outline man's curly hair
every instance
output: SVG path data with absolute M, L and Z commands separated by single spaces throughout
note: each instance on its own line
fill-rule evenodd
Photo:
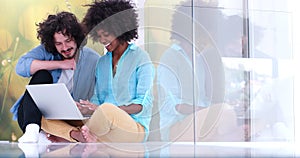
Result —
M 98 41 L 98 36 L 96 31 L 101 29 L 117 37 L 118 40 L 122 42 L 129 42 L 134 39 L 138 39 L 137 27 L 138 29 L 138 22 L 137 20 L 138 16 L 135 9 L 133 4 L 127 0 L 103 0 L 98 2 L 96 1 L 92 4 L 86 6 L 90 7 L 87 12 L 83 19 L 82 23 L 85 28 L 85 32 L 90 34 L 93 40 L 94 41 Z
M 54 43 L 54 34 L 58 32 L 60 32 L 64 35 L 68 36 L 73 39 L 74 39 L 76 43 L 78 48 L 81 46 L 85 45 L 85 35 L 83 29 L 81 25 L 74 14 L 67 12 L 61 12 L 54 15 L 49 15 L 46 20 L 42 22 L 37 24 L 38 27 L 37 32 L 37 37 L 45 47 L 46 50 L 51 53 L 56 54 L 58 53 Z

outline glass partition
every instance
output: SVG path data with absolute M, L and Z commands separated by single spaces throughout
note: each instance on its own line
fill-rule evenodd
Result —
M 211 0 L 195 1 L 189 0 L 187 1 L 145 1 L 145 43 L 149 45 L 145 48 L 151 55 L 157 69 L 156 91 L 154 91 L 157 101 L 155 105 L 156 110 L 155 117 L 152 122 L 156 129 L 160 129 L 160 133 L 154 132 L 150 140 L 195 142 L 217 141 L 294 141 L 294 94 L 293 63 L 291 25 L 291 13 L 287 6 L 291 1 L 264 2 L 247 0 L 241 1 Z M 265 8 L 266 3 L 273 3 Z
M 135 42 L 149 53 L 156 68 L 156 76 L 153 88 L 153 109 L 149 142 L 162 142 L 166 144 L 177 142 L 224 142 L 277 141 L 295 141 L 295 125 L 296 105 L 294 101 L 298 97 L 293 93 L 297 90 L 295 84 L 299 82 L 294 77 L 294 61 L 296 56 L 292 39 L 297 39 L 292 34 L 294 18 L 294 14 L 289 6 L 296 3 L 291 0 L 287 1 L 279 0 L 243 0 L 239 1 L 225 0 L 170 0 L 166 1 L 154 0 L 134 0 L 138 8 L 140 22 L 139 27 L 140 39 Z M 64 10 L 74 12 L 81 21 L 87 8 L 82 6 L 93 1 L 57 0 L 50 4 L 37 0 L 20 2 L 1 0 L 0 11 L 0 59 L 1 63 L 0 72 L 0 82 L 1 86 L 0 95 L 0 139 L 14 141 L 21 135 L 21 131 L 9 111 L 14 102 L 22 95 L 29 80 L 16 75 L 14 67 L 19 57 L 39 43 L 36 37 L 36 24 L 48 14 Z M 88 40 L 88 46 L 102 54 L 106 53 L 101 45 Z
M 250 94 L 251 102 L 249 110 L 251 121 L 251 133 L 253 133 L 253 137 L 251 137 L 251 141 L 294 141 L 294 121 L 295 117 L 293 112 L 294 108 L 294 68 L 293 64 L 294 56 L 292 50 L 292 14 L 291 10 L 288 10 L 288 6 L 291 1 L 265 1 L 263 2 L 254 0 L 249 2 L 249 19 L 253 22 L 250 26 L 249 40 L 250 56 L 251 60 L 260 61 L 260 63 L 253 63 L 251 67 L 251 74 L 250 78 L 252 83 L 250 88 L 251 92 Z M 265 3 L 271 4 L 266 7 L 262 8 Z

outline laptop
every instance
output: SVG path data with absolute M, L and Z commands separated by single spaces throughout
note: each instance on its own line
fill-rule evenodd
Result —
M 26 88 L 39 109 L 44 117 L 47 119 L 62 120 L 84 120 L 89 118 L 89 116 L 83 116 L 65 85 L 65 84 L 61 83 L 58 83 L 54 84 L 42 84 L 30 85 L 26 85 Z

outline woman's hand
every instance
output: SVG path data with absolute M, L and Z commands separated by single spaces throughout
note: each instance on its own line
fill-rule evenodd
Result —
M 94 111 L 95 111 L 98 106 L 94 104 L 93 104 L 90 102 L 86 100 L 81 100 L 81 98 L 79 102 L 76 102 L 76 104 L 79 109 L 83 115 L 92 115 Z
M 143 105 L 137 104 L 131 104 L 127 106 L 118 106 L 119 108 L 123 110 L 129 114 L 135 114 L 141 112 L 143 107 L 141 106 Z

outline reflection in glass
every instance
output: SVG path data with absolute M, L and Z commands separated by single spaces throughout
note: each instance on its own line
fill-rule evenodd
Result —
M 291 14 L 288 12 L 279 12 L 273 10 L 279 9 L 284 9 L 289 2 L 276 2 L 270 7 L 279 6 L 271 11 L 264 10 L 260 11 L 256 11 L 255 8 L 260 8 L 261 2 L 257 1 L 250 6 L 250 18 L 252 21 L 250 27 L 250 56 L 253 60 L 250 75 L 250 99 L 251 97 L 249 112 L 251 120 L 251 130 L 252 134 L 251 141 L 290 141 L 294 140 L 294 91 L 293 58 L 291 36 Z
M 216 8 L 217 3 L 210 3 L 199 1 L 192 3 L 192 1 L 187 1 L 180 4 L 176 9 L 172 18 L 172 25 L 171 36 L 172 44 L 162 55 L 157 70 L 157 77 L 158 93 L 160 113 L 161 140 L 167 141 L 243 141 L 243 126 L 237 125 L 237 117 L 234 109 L 224 102 L 225 81 L 223 64 L 216 43 L 220 41 L 217 37 L 218 24 L 223 24 L 227 22 L 221 11 Z
M 147 158 L 149 154 L 147 150 L 145 145 L 140 143 L 128 143 L 130 144 L 122 143 L 118 144 L 110 143 L 106 144 L 88 143 L 71 143 L 63 144 L 65 143 L 47 144 L 24 143 L 19 143 L 18 146 L 23 153 L 20 157 L 86 157 L 140 157 Z
M 242 5 L 243 1 L 215 0 L 196 0 L 187 2 L 186 7 L 187 12 L 181 11 L 183 20 L 178 26 L 182 32 L 170 31 L 170 20 L 174 10 L 161 9 L 177 3 L 177 1 L 157 1 L 147 0 L 144 4 L 157 4 L 157 9 L 145 9 L 145 19 L 143 19 L 147 25 L 144 29 L 147 42 L 145 46 L 155 62 L 166 49 L 172 50 L 171 45 L 178 45 L 177 41 L 170 44 L 167 36 L 171 33 L 179 35 L 184 40 L 183 43 L 188 43 L 191 50 L 200 54 L 201 62 L 205 63 L 201 66 L 212 68 L 217 62 L 211 62 L 205 61 L 203 56 L 205 45 L 212 45 L 210 51 L 219 50 L 214 55 L 221 55 L 224 74 L 224 82 L 213 82 L 224 84 L 224 102 L 234 109 L 238 121 L 238 125 L 245 126 L 245 130 L 252 129 L 248 139 L 252 141 L 281 140 L 292 140 L 294 127 L 293 111 L 294 87 L 294 79 L 291 74 L 294 69 L 291 65 L 294 56 L 291 42 L 291 18 L 292 14 L 287 6 L 291 1 L 266 1 L 256 0 L 249 2 L 249 36 L 247 42 L 243 36 L 244 26 L 242 15 L 244 14 Z M 6 22 L 1 24 L 0 33 L 1 37 L 0 44 L 0 83 L 2 87 L 0 94 L 1 107 L 0 120 L 0 139 L 14 141 L 21 133 L 16 123 L 12 121 L 9 109 L 16 99 L 24 90 L 24 85 L 29 81 L 18 77 L 13 72 L 8 86 L 9 72 L 14 70 L 15 61 L 18 57 L 38 43 L 33 33 L 35 29 L 35 19 L 49 13 L 59 10 L 72 10 L 80 19 L 87 8 L 81 6 L 91 2 L 73 1 L 62 1 L 56 0 L 52 4 L 36 1 L 21 1 L 17 4 L 13 1 L 4 1 L 0 7 L 0 20 Z M 242 44 L 249 44 L 249 57 L 257 60 L 242 59 Z M 178 67 L 189 67 L 180 61 L 188 62 L 184 59 L 166 56 L 167 59 L 178 61 Z M 190 61 L 195 71 L 200 71 L 201 68 L 197 69 L 197 56 L 194 52 Z M 194 136 L 193 121 L 194 115 L 190 115 L 189 122 L 185 127 L 190 127 L 192 131 L 189 135 Z M 200 86 L 201 80 L 195 76 L 190 79 L 189 86 L 194 87 L 198 81 Z M 206 96 L 208 101 L 213 101 L 212 96 L 217 96 L 205 88 Z M 252 128 L 244 124 L 243 119 L 252 117 Z M 213 86 L 208 78 L 214 78 L 206 74 L 204 81 L 207 87 Z M 103 54 L 103 47 L 93 43 L 92 48 Z M 17 41 L 19 39 L 15 60 L 11 60 Z M 160 90 L 159 98 L 164 100 L 165 90 Z M 193 42 L 201 41 L 205 37 L 210 42 L 200 42 L 191 46 Z M 157 113 L 163 110 L 164 102 L 161 102 Z M 214 92 L 220 93 L 218 98 L 222 97 L 221 90 L 215 88 Z M 192 23 L 193 14 L 195 16 L 194 29 Z M 206 31 L 202 34 L 196 33 L 202 29 Z M 162 27 L 152 27 L 154 23 Z M 217 16 L 220 10 L 224 15 Z M 166 64 L 159 65 L 168 69 Z M 157 88 L 163 88 L 160 83 Z M 191 9 L 194 4 L 195 11 Z M 153 29 L 147 29 L 148 25 Z M 189 74 L 185 70 L 183 74 Z M 189 91 L 197 91 L 195 88 Z M 180 7 L 182 3 L 175 7 Z M 181 90 L 183 85 L 179 85 Z M 182 89 L 180 93 L 185 93 Z M 164 117 L 162 112 L 160 117 Z M 249 111 L 251 115 L 246 115 Z M 159 122 L 159 118 L 154 120 Z M 168 126 L 162 123 L 164 127 Z

